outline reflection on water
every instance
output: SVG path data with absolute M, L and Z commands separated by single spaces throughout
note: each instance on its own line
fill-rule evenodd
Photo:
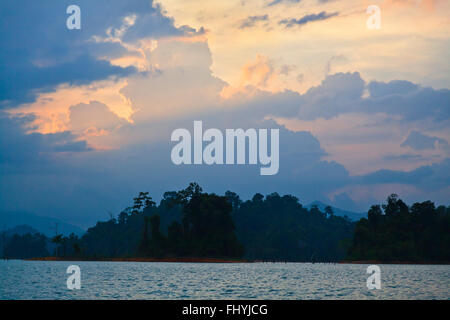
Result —
M 236 264 L 194 263 L 153 263 L 131 262 L 59 262 L 10 260 L 0 262 L 0 299 L 7 299 L 450 299 L 450 265 L 379 265 L 381 269 L 381 290 L 368 290 L 366 284 L 368 275 L 366 271 L 367 265 L 290 263 L 240 263 Z M 72 263 L 81 267 L 81 290 L 67 290 L 66 281 L 69 275 L 66 270 Z

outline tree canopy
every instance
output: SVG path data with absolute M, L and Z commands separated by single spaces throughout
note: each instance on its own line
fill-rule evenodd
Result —
M 406 261 L 415 262 L 450 262 L 450 207 L 440 206 L 436 208 L 433 202 L 427 201 L 407 206 L 396 194 L 392 194 L 383 205 L 373 205 L 368 212 L 368 218 L 363 218 L 356 224 L 353 242 L 348 255 L 349 259 L 354 260 Z

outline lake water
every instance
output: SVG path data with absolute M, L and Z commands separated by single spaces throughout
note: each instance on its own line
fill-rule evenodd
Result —
M 240 263 L 236 264 L 218 263 L 154 263 L 132 262 L 52 262 L 40 261 L 0 260 L 0 299 L 446 299 L 450 299 L 450 265 L 378 265 L 381 269 L 381 290 L 368 290 L 366 285 L 368 265 L 335 264 L 285 263 Z M 66 280 L 70 276 L 66 272 L 68 265 L 79 265 L 81 272 L 81 290 L 67 290 Z

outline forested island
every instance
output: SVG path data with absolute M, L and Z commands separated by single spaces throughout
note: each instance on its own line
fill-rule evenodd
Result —
M 402 261 L 413 262 L 441 262 L 450 263 L 450 207 L 441 206 L 437 207 L 430 201 L 415 203 L 410 207 L 394 194 L 388 197 L 386 205 L 373 205 L 368 212 L 368 219 L 364 218 L 356 223 L 353 241 L 348 253 L 348 260 L 372 260 L 388 262 Z
M 133 201 L 132 205 L 107 221 L 99 222 L 80 237 L 73 234 L 66 236 L 58 234 L 50 238 L 22 226 L 17 234 L 13 231 L 3 232 L 0 240 L 4 258 L 42 258 L 88 260 L 107 260 L 134 259 L 138 261 L 208 261 L 275 261 L 328 262 L 372 260 L 383 262 L 439 263 L 450 263 L 450 207 L 438 206 L 429 201 L 415 203 L 409 207 L 396 195 L 389 196 L 385 205 L 372 205 L 366 217 L 354 222 L 347 218 L 334 215 L 332 208 L 327 206 L 322 212 L 316 205 L 306 209 L 295 196 L 275 193 L 264 196 L 258 193 L 249 200 L 243 201 L 236 193 L 228 191 L 223 195 L 204 192 L 198 184 L 192 182 L 185 190 L 165 192 L 158 206 L 147 192 L 141 192 Z

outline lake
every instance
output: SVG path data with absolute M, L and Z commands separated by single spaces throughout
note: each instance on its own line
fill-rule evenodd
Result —
M 368 265 L 356 264 L 269 263 L 166 263 L 144 262 L 84 262 L 0 260 L 0 299 L 446 299 L 450 299 L 450 265 L 378 265 L 381 270 L 381 289 L 367 290 L 366 281 L 369 276 L 366 271 Z M 66 280 L 70 275 L 66 271 L 69 265 L 79 265 L 81 272 L 81 290 L 67 290 Z

